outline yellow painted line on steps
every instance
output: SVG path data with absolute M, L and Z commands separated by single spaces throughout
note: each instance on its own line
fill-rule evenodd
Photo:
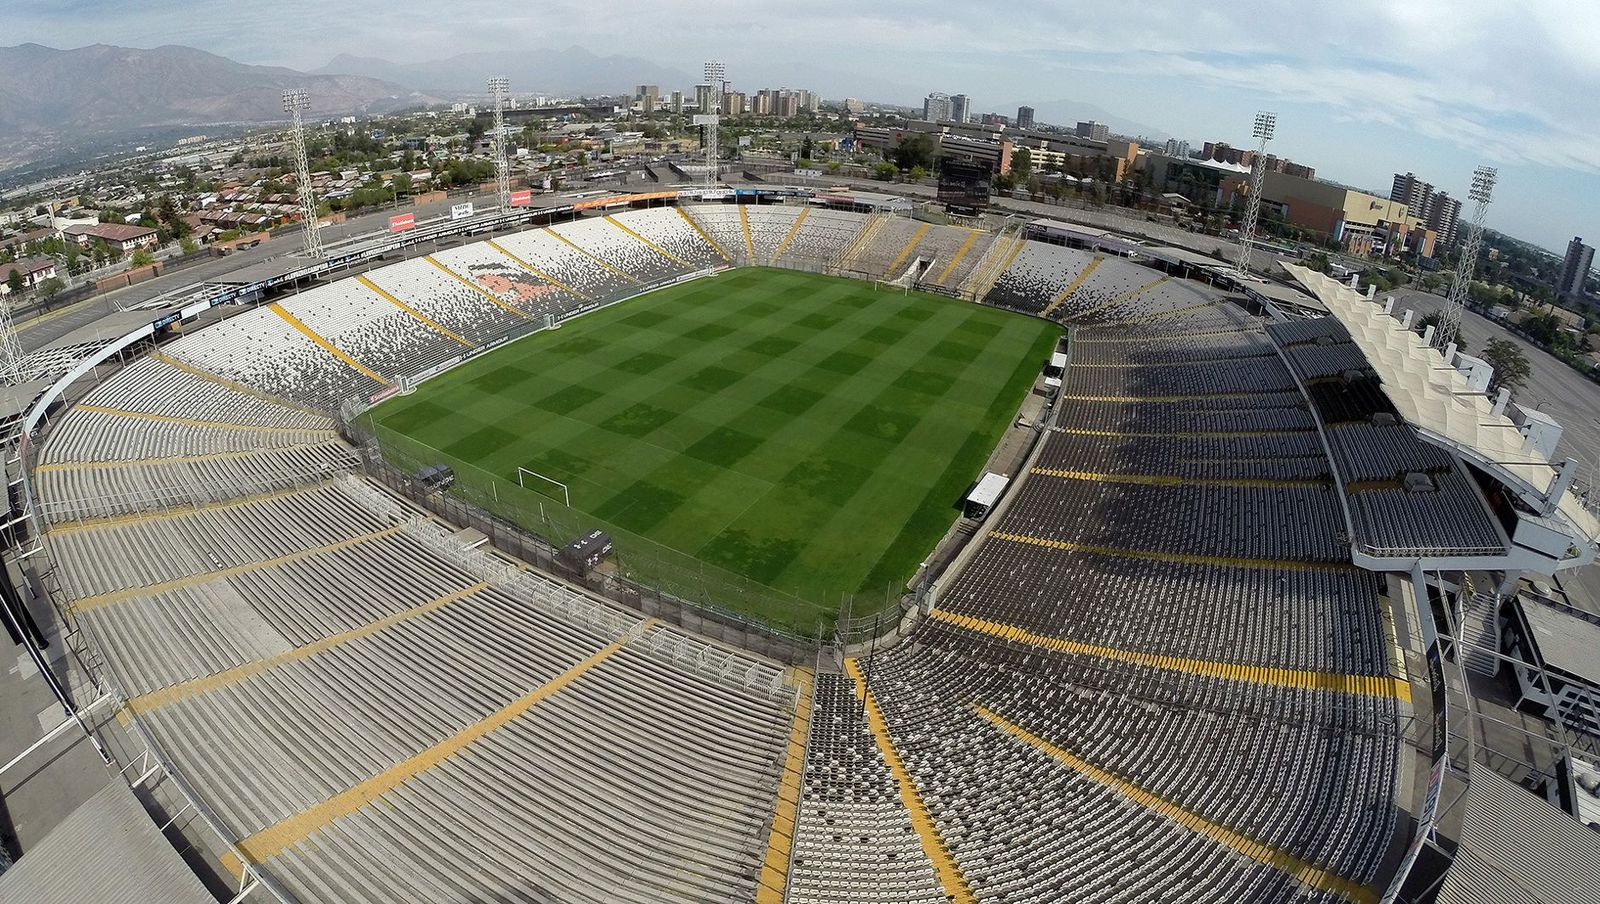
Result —
M 765 856 L 758 877 L 755 904 L 783 904 L 803 779 L 804 762 L 813 704 L 813 677 L 811 668 L 797 668 L 792 671 L 793 679 L 799 690 L 781 777 Z
M 1175 437 L 1182 438 L 1245 438 L 1279 436 L 1290 434 L 1309 434 L 1317 432 L 1310 428 L 1290 428 L 1273 430 L 1218 431 L 1122 431 L 1084 428 L 1055 428 L 1060 432 L 1065 434 L 1121 438 Z
M 486 581 L 479 583 L 365 624 L 271 656 L 245 663 L 217 673 L 186 681 L 131 698 L 125 706 L 135 714 L 143 714 L 244 680 L 282 665 L 306 659 L 344 644 L 365 638 L 385 629 L 431 612 L 475 594 L 490 586 Z
M 811 211 L 811 207 L 804 207 L 801 212 L 774 251 L 769 263 L 775 264 L 784 252 L 799 230 Z
M 285 432 L 323 432 L 332 433 L 332 429 L 306 428 L 289 428 L 216 421 L 159 414 L 85 403 L 74 406 L 76 410 L 161 423 L 242 431 L 274 433 Z
M 693 266 L 676 255 L 668 251 L 636 231 L 609 215 L 603 215 L 602 220 L 618 228 L 650 249 L 660 255 L 669 259 L 686 268 L 693 269 Z
M 184 455 L 149 457 L 138 459 L 56 462 L 38 465 L 34 469 L 36 473 L 92 469 L 97 470 L 234 460 L 253 456 L 265 451 L 297 451 L 318 448 L 318 444 L 295 444 L 295 445 L 263 447 L 199 455 Z M 331 438 L 337 435 L 334 430 L 306 432 L 327 433 Z
M 894 273 L 894 272 L 918 245 L 923 237 L 932 228 L 930 223 L 921 223 L 913 235 L 900 250 L 896 256 L 885 269 L 882 275 L 886 278 Z
M 846 659 L 843 666 L 855 684 L 855 697 L 863 701 L 868 727 L 896 783 L 902 803 L 908 812 L 913 829 L 919 837 L 923 850 L 934 869 L 947 900 L 956 904 L 976 904 L 977 898 L 948 849 L 914 782 L 895 748 L 883 716 L 865 681 L 856 659 Z
M 622 270 L 595 254 L 582 247 L 550 227 L 546 227 L 544 231 L 570 247 L 574 250 L 615 274 L 633 283 L 640 283 L 641 280 Z
M 935 280 L 935 284 L 942 286 L 960 262 L 968 253 L 980 234 L 979 230 L 971 229 L 966 239 Z
M 743 234 L 747 255 L 747 259 L 754 263 L 755 259 L 752 234 L 745 205 L 737 205 L 739 212 Z
M 160 351 L 152 351 L 149 357 L 195 376 L 221 385 L 231 390 L 283 408 L 310 414 L 326 420 L 327 414 L 295 402 L 274 396 L 256 388 L 229 379 L 193 364 L 167 355 Z
M 1053 311 L 1071 297 L 1082 285 L 1105 259 L 1105 256 L 1095 256 L 1080 274 L 1076 277 L 1060 292 L 1054 298 L 1038 316 L 1048 318 Z
M 475 292 L 494 305 L 511 313 L 522 319 L 531 319 L 530 315 L 525 311 L 503 301 L 471 280 L 455 272 L 444 264 L 430 256 L 425 255 L 423 259 L 449 277 L 459 282 Z M 493 241 L 487 243 L 505 256 L 504 251 L 493 245 Z
M 337 347 L 333 343 L 314 331 L 297 317 L 285 309 L 277 302 L 268 305 L 269 309 L 292 327 L 304 335 L 313 342 L 353 369 L 365 375 L 379 383 L 387 385 L 390 381 L 378 374 Z
M 1410 701 L 1410 684 L 1388 676 L 1372 676 L 1290 669 L 1164 655 L 1084 643 L 1034 632 L 1022 627 L 937 609 L 929 617 L 973 632 L 1062 653 L 1089 656 L 1138 666 L 1168 670 L 1210 678 L 1297 689 L 1335 692 L 1359 696 L 1389 697 Z
M 1172 563 L 1212 565 L 1239 568 L 1282 570 L 1348 572 L 1356 569 L 1349 563 L 1258 559 L 1216 556 L 1118 547 L 1102 546 L 996 531 L 987 535 L 993 539 L 1054 549 L 1065 552 L 1075 552 L 1132 559 Z
M 1210 820 L 1109 771 L 1103 769 L 1031 732 L 985 706 L 974 705 L 974 712 L 995 727 L 1114 792 L 1230 849 L 1253 861 L 1280 871 L 1312 890 L 1334 895 L 1352 904 L 1378 904 L 1378 892 L 1374 889 L 1303 860 L 1288 851 L 1263 843 L 1229 827 Z
M 731 262 L 731 257 L 691 215 L 681 206 L 673 207 L 683 219 L 726 261 Z
M 1178 403 L 1201 402 L 1212 400 L 1251 398 L 1263 395 L 1262 391 L 1248 391 L 1244 392 L 1230 392 L 1160 395 L 1120 396 L 1068 395 L 1063 397 L 1073 401 L 1096 402 Z
M 487 245 L 514 262 L 530 273 L 566 292 L 585 300 L 593 300 L 591 297 L 556 279 L 549 274 L 533 265 L 528 261 L 514 254 L 500 245 L 495 240 L 486 240 Z
M 1271 487 L 1276 488 L 1327 488 L 1331 481 L 1324 479 L 1224 478 L 1197 478 L 1172 475 L 1159 475 L 1092 472 L 1036 467 L 1031 473 L 1057 478 L 1099 482 L 1163 486 Z
M 405 524 L 396 526 L 344 539 L 320 546 L 299 550 L 269 559 L 249 562 L 216 571 L 204 572 L 160 582 L 156 584 L 119 590 L 83 598 L 69 603 L 69 610 L 76 613 L 99 608 L 133 598 L 153 596 L 173 590 L 273 567 L 321 554 L 338 551 L 396 534 L 405 529 Z
M 1276 357 L 1275 353 L 1269 350 L 1259 354 L 1231 354 L 1226 356 L 1193 358 L 1145 362 L 1123 362 L 1101 363 L 1073 362 L 1071 367 L 1078 368 L 1125 369 L 1148 368 L 1166 368 L 1196 366 L 1209 366 L 1221 363 L 1230 363 L 1255 359 Z
M 1152 314 L 1130 320 L 1131 323 L 1149 323 L 1205 309 L 1224 305 L 1224 301 L 1214 301 Z
M 1074 342 L 1078 344 L 1167 342 L 1180 336 L 1185 339 L 1204 338 L 1248 334 L 1259 334 L 1260 330 L 1254 326 L 1245 328 L 1211 330 L 1207 331 L 1184 332 L 1180 334 L 1170 333 L 1143 335 L 1075 338 Z
M 981 291 L 974 293 L 973 298 L 981 300 L 991 291 L 998 281 L 1014 262 L 1026 245 L 1026 240 L 1019 234 L 1012 237 L 1013 244 L 1009 251 L 1002 252 L 1004 256 L 1004 262 L 987 274 L 983 274 L 984 284 Z
M 64 534 L 78 531 L 138 522 L 153 522 L 182 517 L 199 512 L 215 512 L 292 496 L 305 492 L 306 486 L 294 486 L 206 504 L 169 508 L 157 511 L 128 513 L 95 519 L 85 519 L 61 523 L 50 527 L 49 532 L 53 534 Z
M 1151 282 L 1117 296 L 1110 300 L 1081 312 L 1075 313 L 1075 317 L 1087 317 L 1095 315 L 1116 307 L 1133 299 L 1147 291 L 1169 281 L 1171 277 L 1163 276 Z
M 537 705 L 562 690 L 621 649 L 625 641 L 618 640 L 607 645 L 542 685 L 469 726 L 341 792 L 241 840 L 236 848 L 249 862 L 259 864 L 300 842 L 335 821 L 353 814 L 392 790 L 463 751 L 468 746 L 516 720 Z M 223 865 L 235 876 L 242 876 L 243 864 L 230 852 L 222 857 Z
M 381 287 L 364 275 L 358 275 L 355 280 L 418 321 L 428 328 L 447 337 L 465 347 L 473 347 L 473 343 L 438 323 L 402 301 Z
M 840 259 L 840 271 L 852 271 L 856 269 L 857 258 L 862 255 L 875 239 L 876 234 L 881 228 L 886 220 L 882 218 L 888 214 L 870 216 L 865 225 L 853 238 Z

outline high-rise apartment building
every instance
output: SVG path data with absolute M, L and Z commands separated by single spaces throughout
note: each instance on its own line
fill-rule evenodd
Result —
M 932 92 L 924 99 L 922 120 L 933 122 L 941 122 L 951 120 L 951 98 L 946 94 L 939 92 Z
M 859 114 L 865 111 L 865 105 L 863 101 L 857 98 L 848 97 L 843 100 L 843 107 L 846 112 L 852 114 Z
M 950 120 L 959 123 L 967 123 L 970 118 L 970 98 L 964 94 L 957 94 L 950 97 Z
M 1556 285 L 1556 295 L 1558 299 L 1577 300 L 1583 298 L 1584 286 L 1593 263 L 1594 248 L 1583 243 L 1581 237 L 1575 237 L 1569 243 L 1559 278 Z
M 1436 190 L 1432 184 L 1422 181 L 1413 173 L 1395 174 L 1390 195 L 1391 200 L 1406 204 L 1412 217 L 1437 234 L 1440 244 L 1449 245 L 1455 242 L 1461 207 L 1461 203 L 1444 192 Z
M 1101 141 L 1109 140 L 1109 127 L 1096 121 L 1081 122 L 1076 123 L 1075 133 L 1077 137 Z
M 1016 127 L 1020 129 L 1031 129 L 1035 127 L 1035 109 L 1029 106 L 1019 106 L 1016 119 Z

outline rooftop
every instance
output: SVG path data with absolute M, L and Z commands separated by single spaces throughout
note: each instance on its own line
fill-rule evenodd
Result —
M 1600 899 L 1600 834 L 1479 763 L 1472 765 L 1457 853 L 1437 898 L 1438 904 L 1592 904 Z
M 1542 603 L 1525 595 L 1518 595 L 1516 602 L 1526 620 L 1539 651 L 1539 656 L 1547 667 L 1554 668 L 1600 686 L 1600 624 L 1558 607 Z

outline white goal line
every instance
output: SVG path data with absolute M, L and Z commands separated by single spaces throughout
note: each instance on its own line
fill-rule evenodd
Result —
M 530 469 L 518 466 L 517 473 L 519 486 L 525 487 L 524 476 L 530 476 L 562 488 L 565 505 L 570 509 L 570 494 L 567 484 L 544 475 Z

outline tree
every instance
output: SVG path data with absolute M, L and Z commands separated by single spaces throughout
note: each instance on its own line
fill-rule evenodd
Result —
M 1434 311 L 1423 315 L 1413 323 L 1413 329 L 1420 334 L 1425 333 L 1428 327 L 1433 326 L 1436 331 L 1443 319 L 1443 311 Z M 1464 353 L 1468 352 L 1468 342 L 1464 334 L 1458 330 L 1454 341 L 1459 352 Z
M 814 143 L 812 138 L 808 136 L 803 139 L 800 151 L 800 157 L 808 160 L 813 157 L 814 149 Z
M 1017 183 L 1025 183 L 1028 179 L 1032 169 L 1031 151 L 1027 148 L 1019 148 L 1012 154 L 1010 167 L 1011 173 Z
M 134 252 L 130 260 L 130 266 L 135 269 L 151 265 L 154 261 L 153 257 L 147 249 L 140 248 Z
M 893 163 L 885 161 L 876 165 L 873 169 L 873 177 L 878 180 L 883 181 L 893 181 L 898 173 L 898 169 Z
M 926 169 L 933 169 L 935 162 L 936 146 L 930 135 L 920 133 L 905 137 L 891 152 L 894 163 L 902 170 L 908 170 L 914 166 L 920 166 Z
M 194 238 L 187 235 L 180 239 L 180 248 L 183 253 L 188 254 L 193 253 L 198 250 L 198 245 Z
M 18 294 L 24 290 L 25 286 L 24 278 L 20 269 L 12 269 L 9 274 L 6 281 L 7 287 L 10 293 L 14 295 Z
M 1488 388 L 1492 393 L 1502 387 L 1515 390 L 1530 375 L 1530 366 L 1525 354 L 1516 344 L 1508 340 L 1497 338 L 1491 338 L 1479 357 L 1492 367 L 1494 372 Z
M 919 182 L 927 176 L 927 172 L 922 166 L 918 165 L 911 168 L 908 174 L 908 179 L 912 182 Z
M 52 299 L 64 289 L 66 285 L 64 281 L 58 277 L 52 276 L 39 284 L 38 290 L 43 297 L 47 302 Z
M 1331 262 L 1329 257 L 1325 252 L 1318 251 L 1310 254 L 1305 258 L 1304 263 L 1308 268 L 1320 273 L 1327 274 L 1331 272 Z

